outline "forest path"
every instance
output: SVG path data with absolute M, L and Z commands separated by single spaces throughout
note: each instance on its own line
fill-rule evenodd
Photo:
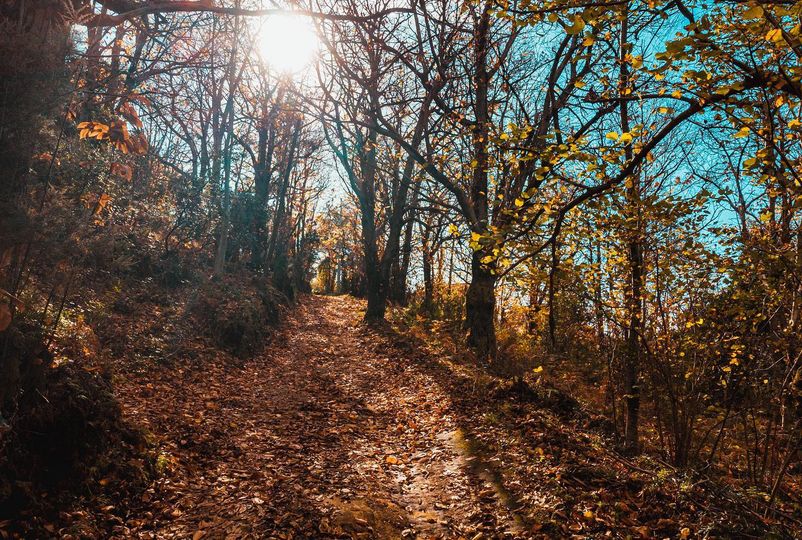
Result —
M 163 450 L 158 462 L 165 474 L 144 496 L 140 509 L 123 526 L 128 537 L 149 538 L 472 538 L 499 538 L 519 536 L 511 505 L 478 463 L 481 457 L 468 455 L 447 390 L 418 363 L 410 361 L 386 334 L 361 325 L 361 304 L 350 297 L 305 297 L 290 313 L 264 354 L 241 365 L 214 365 L 176 371 L 174 380 L 143 380 L 130 382 L 126 410 L 160 439 Z

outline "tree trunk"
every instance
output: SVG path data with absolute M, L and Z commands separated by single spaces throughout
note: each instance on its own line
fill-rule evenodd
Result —
M 226 257 L 231 219 L 231 190 L 230 186 L 231 174 L 231 145 L 232 134 L 229 133 L 226 145 L 223 169 L 224 169 L 223 194 L 222 205 L 221 209 L 222 217 L 215 258 L 213 271 L 214 275 L 220 275 L 224 273 L 225 261 Z
M 382 286 L 378 265 L 371 265 L 366 270 L 367 292 L 367 307 L 365 315 L 365 321 L 369 323 L 378 323 L 384 320 L 386 308 L 386 288 Z
M 466 294 L 466 323 L 469 332 L 468 339 L 468 344 L 475 352 L 480 360 L 491 360 L 495 358 L 496 352 L 496 338 L 494 324 L 496 277 L 491 268 L 481 262 L 484 252 L 480 250 L 474 252 L 472 256 L 472 278 Z
M 266 264 L 269 268 L 275 284 L 281 291 L 292 297 L 291 280 L 288 271 L 288 263 L 289 235 L 287 219 L 288 193 L 292 172 L 295 164 L 296 156 L 302 124 L 298 119 L 292 126 L 292 136 L 287 154 L 277 195 L 277 203 L 271 228 L 266 257 Z
M 251 251 L 251 266 L 255 269 L 261 269 L 264 263 L 263 259 L 264 255 L 265 230 L 267 219 L 267 203 L 269 188 L 269 171 L 267 161 L 267 150 L 269 138 L 267 125 L 259 125 L 258 131 L 257 162 L 254 168 L 254 175 L 255 193 L 253 215 L 253 221 L 251 225 L 252 242 Z
M 234 79 L 234 73 L 237 54 L 236 41 L 232 46 L 226 76 L 228 83 L 228 93 L 226 105 L 220 124 L 222 131 L 215 140 L 216 170 L 214 174 L 216 182 L 220 183 L 220 159 L 219 154 L 220 146 L 224 133 L 227 139 L 223 151 L 223 196 L 221 210 L 221 226 L 217 246 L 213 270 L 214 275 L 218 276 L 224 273 L 224 269 L 228 243 L 229 231 L 231 219 L 230 213 L 231 195 L 230 191 L 231 171 L 231 155 L 233 143 L 233 106 L 236 89 Z M 235 18 L 235 33 L 239 28 L 239 18 Z
M 362 184 L 359 194 L 361 213 L 362 236 L 364 253 L 367 305 L 365 316 L 365 321 L 372 324 L 383 321 L 385 317 L 387 289 L 385 279 L 384 266 L 379 258 L 375 215 L 376 211 L 377 151 L 377 143 L 378 135 L 375 129 L 369 129 L 366 141 L 361 145 L 360 168 L 360 173 Z
M 488 54 L 490 47 L 490 35 L 491 17 L 488 2 L 479 14 L 473 40 L 475 73 L 474 80 L 476 126 L 473 132 L 473 155 L 476 163 L 473 169 L 471 188 L 471 199 L 480 228 L 479 233 L 486 232 L 489 226 L 488 181 L 489 153 L 488 148 L 490 119 L 489 104 L 489 89 Z M 481 259 L 489 254 L 484 250 L 476 250 L 472 255 L 472 276 L 466 297 L 466 324 L 469 330 L 468 343 L 481 360 L 493 359 L 496 354 L 496 339 L 494 326 L 495 288 L 496 279 L 492 268 L 482 263 Z
M 264 268 L 267 263 L 265 259 L 266 251 L 268 210 L 267 206 L 270 189 L 271 173 L 276 141 L 276 119 L 283 101 L 286 87 L 283 83 L 279 89 L 276 101 L 271 110 L 267 111 L 268 103 L 263 103 L 263 117 L 258 128 L 258 138 L 257 163 L 255 167 L 255 203 L 251 260 L 251 266 L 257 269 Z
M 364 256 L 364 265 L 366 286 L 367 306 L 364 320 L 369 323 L 378 323 L 384 319 L 386 307 L 386 288 L 382 283 L 381 269 L 377 251 L 376 233 L 374 215 L 374 201 L 372 189 L 368 188 L 366 181 L 362 193 L 364 200 L 360 199 L 362 206 L 361 219 Z
M 432 248 L 430 242 L 431 232 L 427 225 L 421 223 L 422 249 L 423 281 L 424 279 L 424 296 L 421 306 L 421 310 L 427 315 L 432 315 L 434 311 L 434 292 L 432 268 L 433 264 Z
M 393 299 L 401 305 L 407 305 L 407 282 L 411 257 L 415 217 L 421 183 L 417 183 L 414 188 L 411 202 L 411 206 L 404 231 L 404 238 L 399 259 L 397 274 L 394 279 L 393 285 L 394 289 Z
M 625 408 L 624 445 L 629 452 L 637 452 L 639 448 L 640 369 L 641 365 L 641 338 L 642 330 L 641 313 L 643 309 L 642 288 L 643 277 L 642 230 L 640 207 L 640 189 L 639 174 L 635 172 L 626 191 L 626 204 L 625 211 L 627 225 L 628 245 L 627 253 L 628 277 L 626 349 L 624 358 L 623 379 Z M 627 5 L 625 5 L 621 25 L 619 60 L 621 67 L 619 85 L 621 95 L 626 95 L 630 85 L 627 56 L 629 54 Z M 622 99 L 620 109 L 622 133 L 628 133 L 630 129 L 627 101 Z M 625 146 L 625 157 L 628 163 L 634 157 L 631 142 Z
M 553 351 L 557 351 L 556 327 L 557 325 L 557 311 L 556 298 L 557 282 L 559 267 L 559 240 L 556 236 L 551 246 L 551 265 L 549 273 L 548 292 L 548 320 L 549 342 Z

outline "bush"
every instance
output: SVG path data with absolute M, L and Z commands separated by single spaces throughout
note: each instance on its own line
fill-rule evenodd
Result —
M 0 399 L 0 423 L 5 423 L 4 417 L 9 418 L 17 412 L 19 405 L 18 401 L 20 397 L 33 393 L 43 386 L 46 373 L 52 362 L 52 356 L 45 346 L 41 331 L 38 324 L 19 315 L 17 320 L 4 332 L 0 332 Z
M 189 311 L 204 333 L 212 339 L 217 346 L 241 358 L 249 357 L 260 351 L 271 332 L 271 328 L 278 323 L 280 315 L 280 306 L 287 303 L 287 299 L 264 280 L 245 275 L 230 275 L 222 278 L 209 281 L 200 288 L 195 298 L 190 302 Z
M 131 429 L 123 422 L 121 412 L 113 393 L 110 376 L 92 372 L 67 364 L 48 371 L 41 390 L 26 393 L 20 398 L 18 409 L 12 421 L 12 429 L 0 444 L 0 508 L 4 509 L 0 518 L 11 517 L 35 509 L 38 516 L 47 515 L 47 509 L 57 511 L 77 496 L 98 496 L 143 489 L 147 484 L 152 469 L 146 456 L 144 438 L 139 431 Z

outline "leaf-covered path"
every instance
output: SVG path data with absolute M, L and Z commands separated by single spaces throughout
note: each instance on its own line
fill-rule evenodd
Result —
M 158 461 L 165 474 L 145 495 L 139 511 L 118 530 L 138 538 L 479 538 L 520 536 L 520 518 L 511 511 L 513 504 L 466 451 L 448 392 L 417 364 L 398 358 L 402 352 L 383 334 L 361 326 L 359 304 L 349 297 L 306 297 L 293 309 L 265 353 L 243 365 L 215 364 L 198 369 L 177 370 L 172 378 L 126 382 L 127 413 L 146 425 L 165 449 Z

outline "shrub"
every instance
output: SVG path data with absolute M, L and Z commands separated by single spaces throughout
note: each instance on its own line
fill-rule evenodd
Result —
M 24 317 L 18 317 L 17 321 L 6 330 L 0 333 L 0 345 L 2 349 L 0 356 L 0 422 L 5 422 L 4 417 L 9 418 L 16 413 L 19 406 L 18 401 L 20 397 L 33 393 L 43 386 L 46 372 L 52 362 L 52 356 L 45 346 L 41 331 L 38 325 Z
M 128 427 L 123 421 L 119 406 L 114 396 L 109 376 L 87 371 L 69 364 L 48 370 L 40 389 L 22 395 L 12 422 L 12 429 L 0 443 L 0 507 L 11 514 L 0 517 L 8 517 L 30 508 L 43 507 L 59 508 L 62 497 L 68 500 L 77 495 L 99 495 L 99 491 L 110 493 L 142 489 L 146 485 L 152 471 L 145 450 L 145 440 L 141 433 Z
M 250 357 L 259 351 L 271 333 L 271 328 L 279 322 L 280 306 L 288 301 L 266 281 L 245 275 L 229 275 L 206 283 L 199 289 L 195 298 L 190 302 L 189 311 L 204 333 L 212 339 L 217 346 L 241 358 Z

